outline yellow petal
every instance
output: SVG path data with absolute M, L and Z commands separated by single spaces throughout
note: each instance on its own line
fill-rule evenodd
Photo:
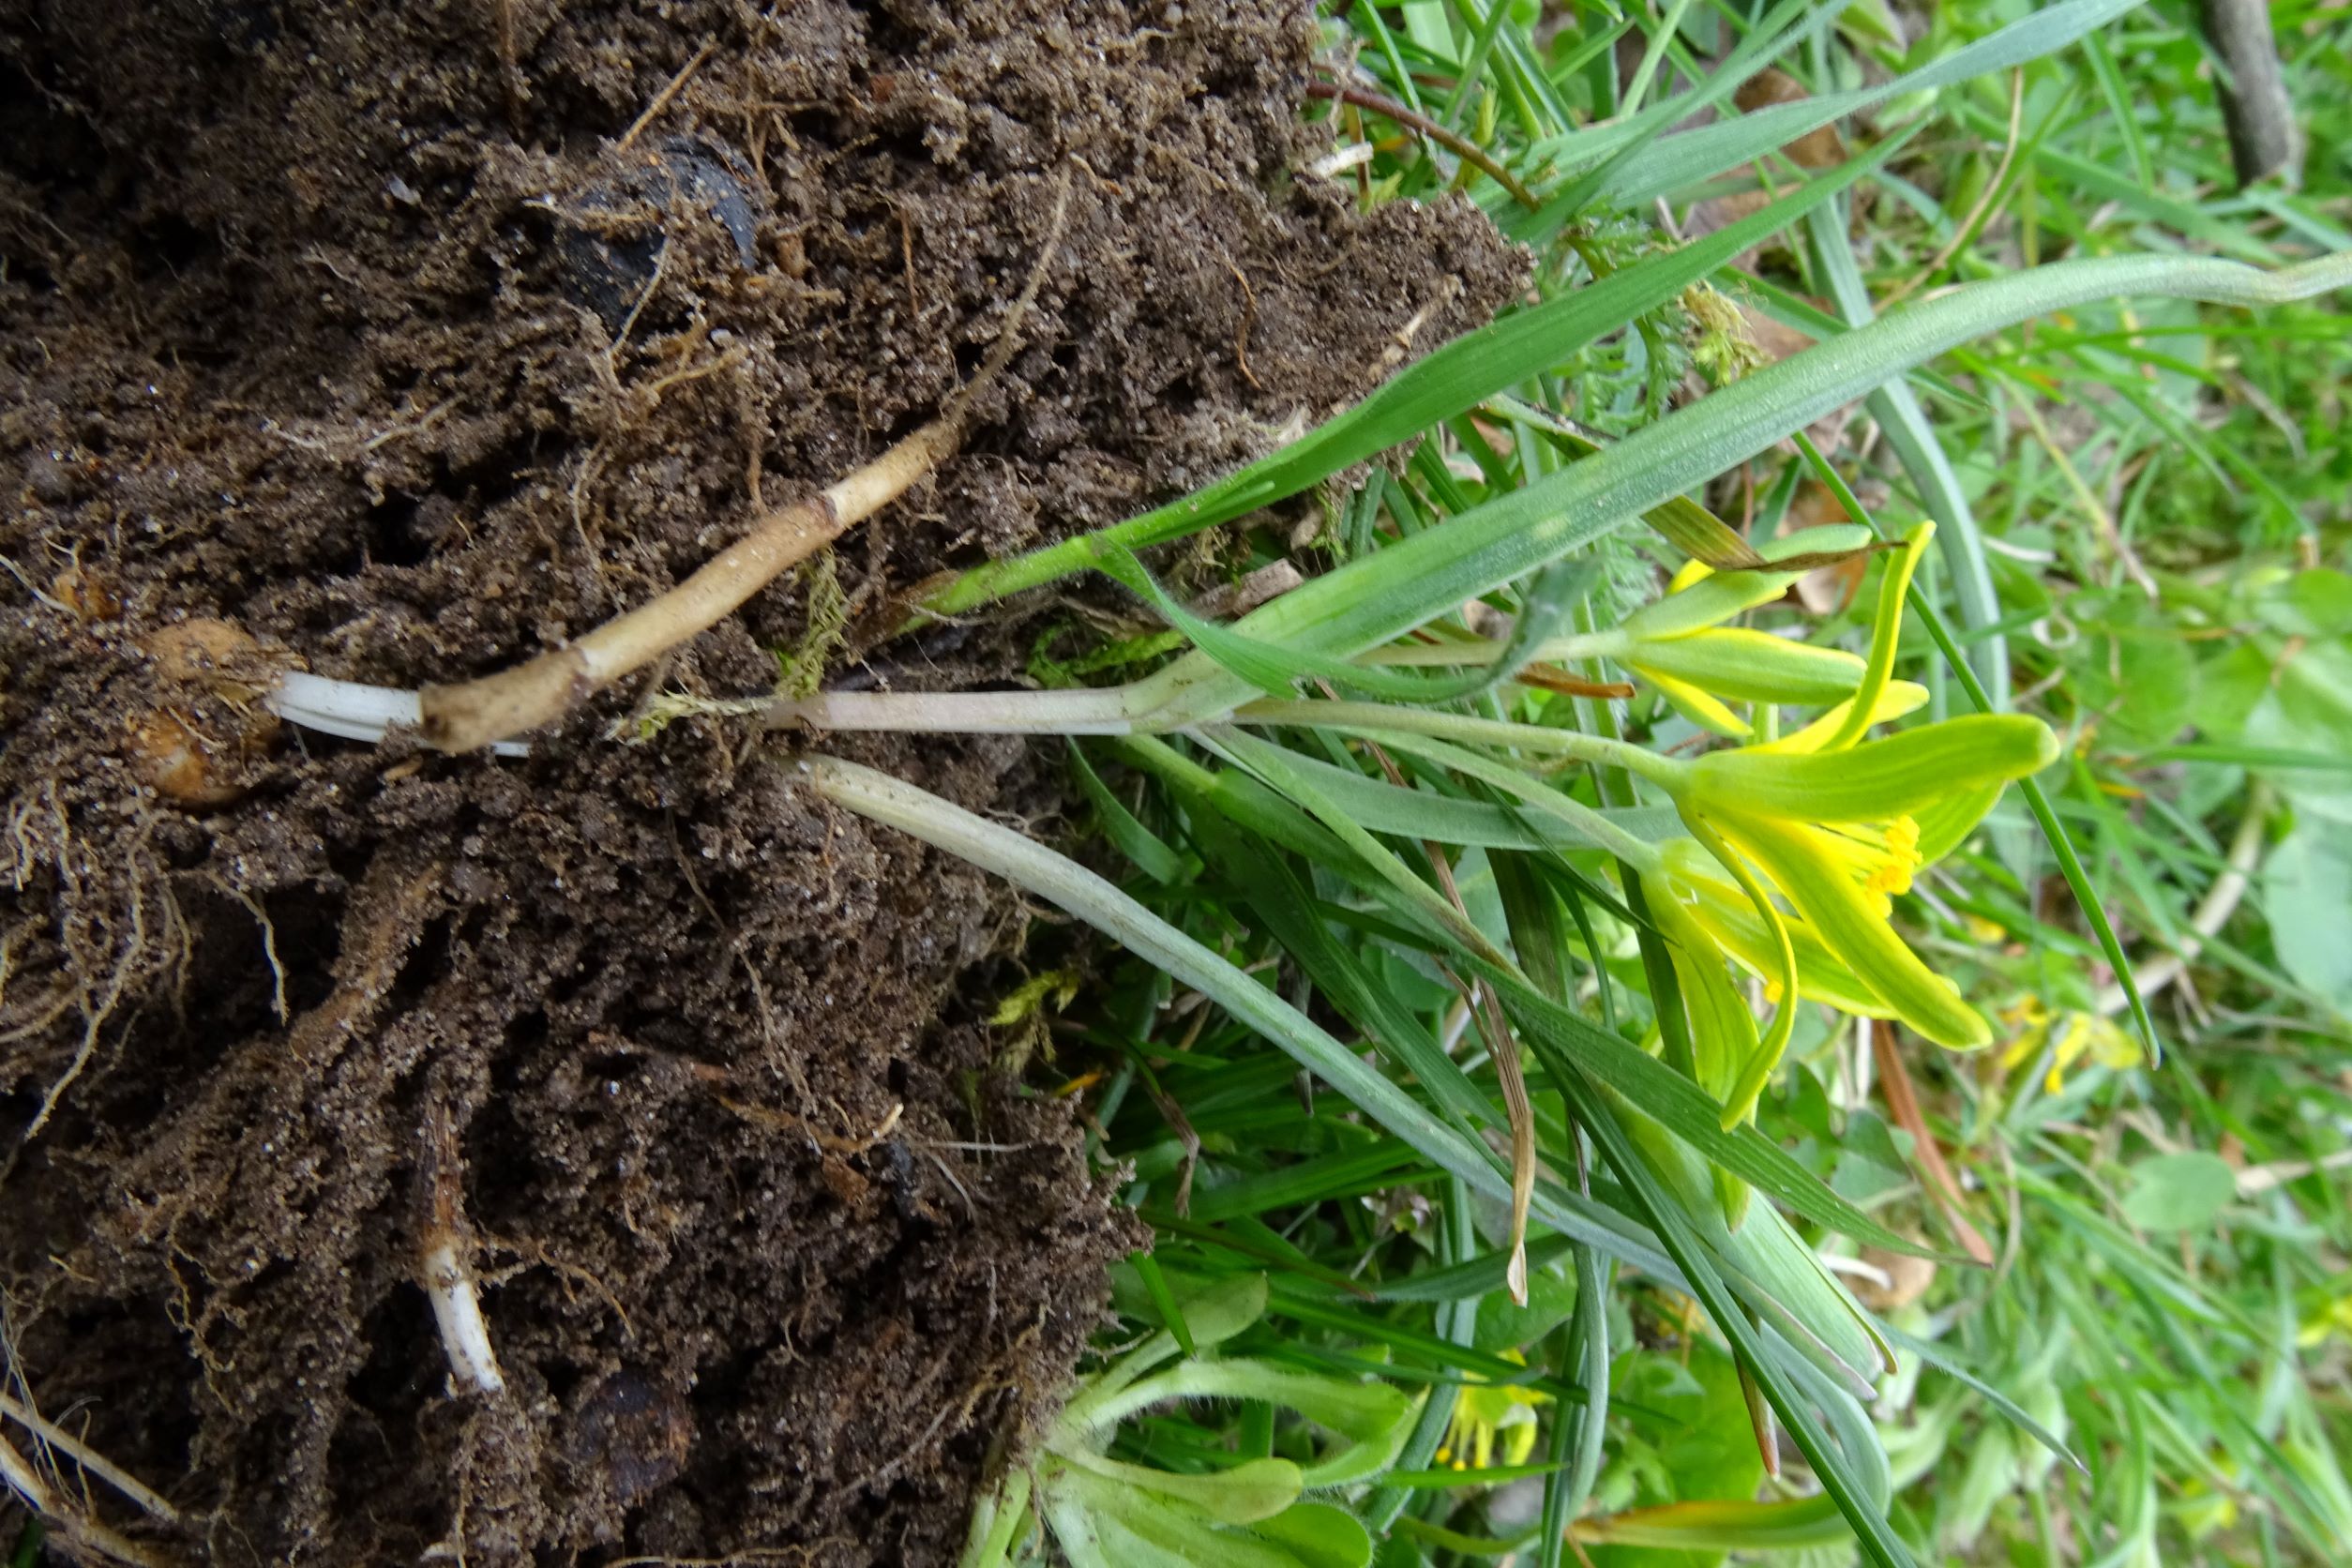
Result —
M 1989 1043 L 1992 1032 L 1983 1018 L 1962 1000 L 1955 986 L 1922 964 L 1844 870 L 1836 850 L 1823 830 L 1802 823 L 1761 817 L 1728 815 L 1711 819 L 1741 852 L 1753 858 L 1850 970 L 1909 1027 L 1926 1038 L 1954 1049 L 1973 1049 Z
M 1753 729 L 1724 703 L 1702 690 L 1682 682 L 1643 671 L 1644 674 L 1673 707 L 1694 724 L 1727 738 L 1744 741 L 1753 737 Z
M 1851 706 L 1851 699 L 1831 708 L 1811 723 L 1777 740 L 1750 748 L 1765 752 L 1808 754 L 1820 750 L 1826 742 L 1838 731 Z M 1893 681 L 1882 692 L 1869 721 L 1872 726 L 1902 717 L 1926 704 L 1931 695 L 1925 686 L 1913 682 Z
M 1675 839 L 1661 847 L 1666 879 L 1694 920 L 1743 969 L 1769 981 L 1777 967 L 1776 942 L 1740 891 L 1695 841 Z M 1800 995 L 1861 1017 L 1888 1018 L 1894 1015 L 1828 947 L 1802 918 L 1789 918 L 1786 924 L 1797 956 Z
M 1877 614 L 1874 626 L 1872 648 L 1862 681 L 1846 717 L 1821 749 L 1831 751 L 1841 750 L 1858 741 L 1867 729 L 1881 693 L 1890 680 L 1899 640 L 1903 605 L 1916 566 L 1936 528 L 1932 521 L 1922 521 L 1907 535 L 1907 548 L 1891 561 L 1881 590 Z

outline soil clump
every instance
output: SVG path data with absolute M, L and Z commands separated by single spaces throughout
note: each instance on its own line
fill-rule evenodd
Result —
M 1359 211 L 1354 189 L 1302 172 L 1324 143 L 1297 122 L 1316 35 L 1304 5 L 546 0 L 396 5 L 343 0 L 18 0 L 0 14 L 0 1260 L 10 1392 L 168 1500 L 171 1524 L 54 1458 L 53 1489 L 158 1559 L 241 1563 L 710 1558 L 773 1548 L 815 1564 L 950 1560 L 985 1460 L 1050 1410 L 1103 1310 L 1103 1264 L 1140 1241 L 1088 1173 L 1071 1109 L 994 1074 L 981 998 L 1015 979 L 1026 912 L 975 871 L 825 807 L 733 725 L 685 720 L 627 746 L 605 737 L 651 686 L 629 681 L 516 761 L 349 745 L 279 727 L 256 700 L 277 667 L 400 686 L 467 679 L 555 645 L 688 574 L 772 497 L 829 481 L 926 419 L 987 354 L 1069 178 L 1068 225 L 1018 354 L 957 456 L 911 496 L 657 672 L 671 687 L 737 697 L 775 684 L 777 655 L 936 572 L 1111 520 L 1222 472 L 1492 311 L 1519 282 L 1519 261 L 1465 204 Z M 977 809 L 1048 819 L 1059 803 L 1056 762 L 1018 744 L 954 739 L 840 747 Z M 421 1260 L 445 1238 L 474 1271 L 503 1389 L 453 1385 Z M 983 628 L 893 679 L 969 685 L 1014 675 L 1016 640 Z

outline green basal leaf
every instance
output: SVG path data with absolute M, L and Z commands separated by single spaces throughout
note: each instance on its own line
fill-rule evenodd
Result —
M 1291 1551 L 1244 1527 L 1229 1526 L 1182 1500 L 1087 1471 L 1058 1468 L 1044 1483 L 1042 1501 L 1057 1544 L 1078 1568 L 1301 1568 L 1301 1560 Z
M 1124 1489 L 1182 1501 L 1219 1523 L 1244 1524 L 1268 1518 L 1295 1503 L 1303 1488 L 1302 1470 L 1289 1460 L 1271 1457 L 1245 1461 L 1229 1469 L 1202 1474 L 1184 1474 L 1129 1463 L 1089 1453 L 1056 1450 L 1063 1461 L 1096 1479 L 1113 1483 Z
M 1249 1534 L 1287 1550 L 1301 1568 L 1366 1568 L 1372 1560 L 1373 1545 L 1370 1534 L 1349 1511 L 1334 1504 L 1309 1500 L 1299 1502 L 1282 1513 L 1249 1528 Z
M 1298 1470 L 1305 1487 L 1316 1488 L 1344 1485 L 1371 1478 L 1393 1465 L 1418 1415 L 1418 1403 L 1388 1383 L 1343 1380 L 1305 1373 L 1263 1362 L 1238 1358 L 1188 1364 L 1130 1389 L 1129 1397 L 1104 1409 L 1096 1418 L 1106 1422 L 1165 1400 L 1218 1399 L 1259 1399 L 1291 1410 L 1346 1440 Z

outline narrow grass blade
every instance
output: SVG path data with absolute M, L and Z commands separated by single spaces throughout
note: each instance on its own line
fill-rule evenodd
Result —
M 1827 94 L 1773 106 L 1657 141 L 1613 171 L 1601 185 L 1597 198 L 1628 209 L 1753 160 L 1834 120 L 1870 109 L 1899 95 L 1929 92 L 2022 65 L 2063 47 L 2138 6 L 2142 0 L 2068 0 L 2061 4 L 2043 7 L 1998 32 L 1908 74 L 1869 88 Z
M 1745 460 L 1908 368 L 1973 338 L 2038 315 L 2117 295 L 2146 294 L 2246 306 L 2270 304 L 2352 286 L 2352 253 L 2267 273 L 2232 262 L 2177 256 L 2130 256 L 2059 263 L 1924 301 L 1756 372 L 1633 434 L 1604 452 L 1340 568 L 1252 612 L 1236 626 L 1259 640 L 1344 656 L 1362 653 L 1615 531 L 1645 510 Z M 1253 689 L 1192 655 L 1143 686 L 1179 707 L 1161 720 L 1224 712 Z
M 1303 438 L 1207 489 L 1113 527 L 966 573 L 920 601 L 928 615 L 948 616 L 1097 565 L 1099 540 L 1137 550 L 1215 526 L 1299 491 L 1558 364 L 1628 322 L 1678 297 L 1684 290 L 1874 171 L 1899 145 L 1899 138 L 1875 153 L 1820 176 L 1752 215 L 1699 241 L 1653 257 L 1535 308 L 1512 314 L 1428 354 L 1355 406 Z
M 1182 880 L 1185 871 L 1181 856 L 1145 825 L 1106 786 L 1080 747 L 1073 741 L 1068 748 L 1072 771 L 1110 842 L 1143 872 L 1160 883 L 1172 884 Z
M 1474 963 L 1482 977 L 1496 987 L 1512 1017 L 1528 1035 L 1541 1040 L 1664 1125 L 1708 1162 L 1726 1168 L 1795 1212 L 1832 1229 L 1896 1251 L 1929 1256 L 1919 1244 L 1901 1238 L 1837 1196 L 1785 1151 L 1745 1123 L 1730 1134 L 1721 1128 L 1719 1106 L 1694 1082 L 1620 1038 L 1606 1034 L 1543 995 L 1514 972 Z
M 1937 522 L 1937 541 L 1965 626 L 1981 635 L 1971 654 L 1982 684 L 1997 712 L 2009 708 L 2009 658 L 2006 641 L 1997 629 L 2001 610 L 1984 551 L 1982 535 L 1964 490 L 1922 405 L 1904 380 L 1893 378 L 1868 395 L 1867 405 L 1919 493 L 1927 514 Z M 1875 318 L 1869 294 L 1854 260 L 1842 203 L 1808 219 L 1812 247 L 1824 280 L 1849 325 L 1862 326 Z
M 1914 1559 L 1870 1496 L 1869 1485 L 1821 1428 L 1809 1400 L 1749 1321 L 1670 1194 L 1648 1168 L 1604 1097 L 1581 1074 L 1571 1073 L 1560 1086 L 1665 1246 L 1673 1255 L 1711 1321 L 1729 1343 L 1736 1358 L 1753 1378 L 1854 1531 L 1865 1560 L 1877 1568 L 1914 1568 Z
M 838 805 L 930 843 L 1059 905 L 1181 981 L 1216 1001 L 1230 1016 L 1274 1044 L 1374 1122 L 1478 1192 L 1507 1202 L 1510 1179 L 1494 1154 L 1469 1139 L 1254 978 L 1157 917 L 1107 881 L 1025 837 L 887 776 L 832 757 L 802 758 L 798 764 L 809 785 Z M 1611 1222 L 1539 1184 L 1532 1215 L 1543 1223 L 1633 1264 L 1674 1274 L 1674 1267 L 1636 1229 Z

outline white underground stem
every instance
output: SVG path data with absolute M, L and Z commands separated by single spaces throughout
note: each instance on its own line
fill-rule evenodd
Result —
M 473 1276 L 459 1257 L 456 1237 L 445 1234 L 430 1243 L 422 1259 L 425 1281 L 453 1379 L 460 1385 L 488 1395 L 504 1391 L 505 1383 L 495 1356 Z
M 422 724 L 420 692 L 328 678 L 299 671 L 286 671 L 263 700 L 272 712 L 288 722 L 340 738 L 380 744 L 392 728 L 418 729 Z M 527 743 L 505 740 L 490 747 L 495 755 L 509 757 L 529 755 Z

